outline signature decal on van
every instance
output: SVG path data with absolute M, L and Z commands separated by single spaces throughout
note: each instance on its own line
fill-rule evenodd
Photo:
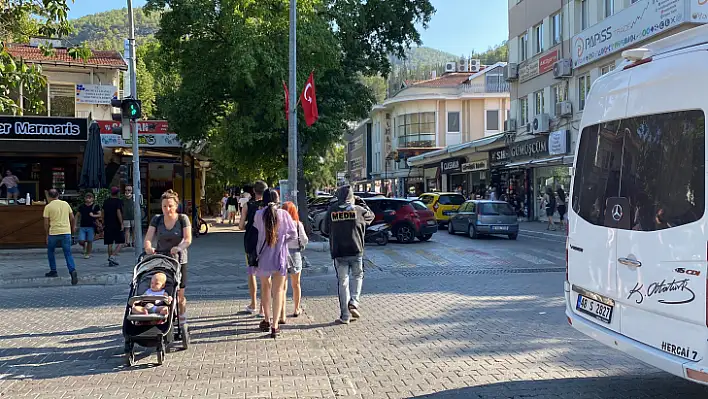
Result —
M 697 356 L 698 356 L 698 352 L 689 348 L 691 347 L 685 347 L 678 345 L 673 344 L 663 341 L 662 342 L 661 347 L 662 351 L 691 360 L 696 360 Z
M 675 299 L 668 300 L 666 299 L 658 299 L 658 303 L 673 305 L 690 303 L 695 299 L 696 295 L 689 287 L 689 279 L 677 280 L 675 279 L 667 284 L 665 279 L 660 282 L 654 282 L 649 285 L 646 291 L 646 296 L 650 297 L 654 296 L 660 298 L 669 293 L 680 292 L 685 294 L 686 298 L 681 300 Z M 638 283 L 635 286 L 629 293 L 627 299 L 630 299 L 635 296 L 635 302 L 637 305 L 643 303 L 645 295 L 642 291 L 645 285 Z M 637 298 L 634 294 L 638 294 Z

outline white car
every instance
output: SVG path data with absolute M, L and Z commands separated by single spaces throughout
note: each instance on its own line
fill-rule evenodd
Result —
M 566 316 L 573 327 L 596 340 L 670 373 L 699 383 L 708 384 L 708 306 L 706 293 L 708 273 L 708 216 L 706 212 L 706 137 L 705 114 L 708 109 L 708 81 L 705 77 L 708 63 L 708 26 L 701 26 L 677 34 L 644 47 L 623 52 L 624 61 L 612 72 L 597 79 L 589 92 L 582 117 L 573 175 L 567 244 Z

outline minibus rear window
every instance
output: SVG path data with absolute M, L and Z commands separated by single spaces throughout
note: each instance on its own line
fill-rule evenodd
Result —
M 642 116 L 607 122 L 586 127 L 582 131 L 577 156 L 575 177 L 572 198 L 572 210 L 586 221 L 599 226 L 604 226 L 607 197 L 623 197 L 628 199 L 630 205 L 631 229 L 643 231 L 661 230 L 695 222 L 703 217 L 705 205 L 705 115 L 700 109 Z

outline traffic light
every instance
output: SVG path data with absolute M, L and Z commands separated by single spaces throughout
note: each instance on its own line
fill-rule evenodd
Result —
M 125 98 L 123 99 L 111 99 L 111 107 L 118 108 L 122 111 L 118 114 L 112 114 L 112 119 L 121 122 L 120 126 L 113 127 L 113 134 L 121 134 L 123 139 L 131 139 L 130 121 L 139 119 L 142 115 L 141 106 L 141 101 L 131 98 Z
M 129 183 L 128 174 L 129 176 L 128 166 L 124 164 L 121 164 L 118 171 L 119 175 L 120 183 L 123 185 L 128 185 Z

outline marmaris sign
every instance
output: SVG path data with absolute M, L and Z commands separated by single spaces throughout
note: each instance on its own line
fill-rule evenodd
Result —
M 571 51 L 574 69 L 621 50 L 632 47 L 637 43 L 687 22 L 694 0 L 641 0 L 573 37 Z

